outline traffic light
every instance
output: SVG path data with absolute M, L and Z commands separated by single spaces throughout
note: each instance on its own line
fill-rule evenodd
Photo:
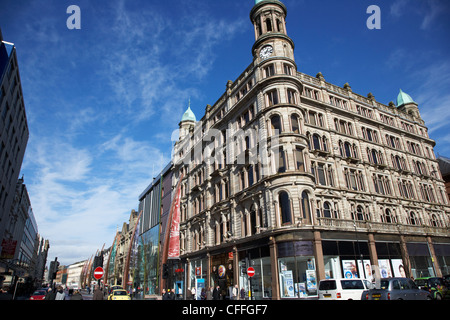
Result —
M 163 264 L 162 273 L 162 277 L 163 279 L 167 279 L 169 276 L 169 268 L 167 264 Z

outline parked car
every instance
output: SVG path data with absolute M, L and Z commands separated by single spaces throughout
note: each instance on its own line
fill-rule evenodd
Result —
M 118 290 L 113 290 L 111 294 L 109 295 L 108 300 L 131 300 L 131 298 L 125 290 L 121 289 L 116 289 Z
M 29 300 L 44 300 L 47 293 L 47 291 L 43 289 L 39 289 L 35 291 L 33 291 L 35 292 L 31 295 Z
M 319 290 L 318 292 L 319 300 L 360 300 L 362 295 L 363 291 L 370 289 L 374 286 L 368 281 L 363 279 L 328 279 L 326 280 L 321 280 L 319 284 Z
M 363 292 L 361 299 L 364 300 L 430 300 L 431 298 L 428 292 L 424 290 L 419 289 L 415 283 L 410 278 L 404 278 L 397 277 L 393 278 L 382 278 L 380 282 L 380 289 L 371 289 Z
M 419 278 L 415 279 L 415 283 L 419 288 L 428 292 L 432 298 L 437 300 L 441 300 L 448 295 L 450 296 L 450 293 L 444 278 L 434 277 L 426 277 L 422 278 Z

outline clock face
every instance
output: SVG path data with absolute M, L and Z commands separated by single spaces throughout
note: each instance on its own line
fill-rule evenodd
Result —
M 267 58 L 271 56 L 273 52 L 273 50 L 272 46 L 268 45 L 267 45 L 263 47 L 260 52 L 260 57 L 263 59 Z

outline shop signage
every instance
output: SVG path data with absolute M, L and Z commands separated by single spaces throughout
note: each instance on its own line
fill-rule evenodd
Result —
M 226 267 L 224 265 L 220 265 L 218 269 L 218 275 L 220 278 L 224 278 L 226 273 Z
M 17 241 L 16 240 L 8 239 L 3 239 L 2 241 L 1 254 L 1 258 L 4 259 L 13 259 L 15 254 L 17 243 Z

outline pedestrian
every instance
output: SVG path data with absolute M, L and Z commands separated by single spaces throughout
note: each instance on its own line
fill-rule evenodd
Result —
M 165 289 L 162 289 L 162 300 L 169 300 L 169 296 Z
M 205 288 L 202 288 L 201 293 L 201 300 L 206 300 L 206 292 Z
M 213 300 L 220 300 L 220 286 L 217 286 L 213 291 Z
M 10 288 L 9 286 L 5 285 L 0 289 L 0 300 L 12 300 L 13 296 L 8 292 Z
M 238 300 L 238 286 L 237 284 L 233 287 L 232 291 L 231 300 Z
M 103 295 L 103 293 L 99 287 L 99 285 L 95 285 L 93 295 L 93 300 L 104 300 Z
M 187 287 L 186 294 L 186 300 L 191 300 L 193 299 L 192 295 L 192 291 L 188 288 Z
M 209 287 L 207 291 L 206 292 L 206 300 L 212 300 L 212 287 Z
M 241 288 L 240 293 L 240 298 L 241 300 L 245 300 L 246 296 L 246 292 L 244 288 Z
M 175 297 L 174 290 L 168 289 L 168 300 L 175 300 Z
M 56 291 L 51 288 L 49 288 L 47 293 L 45 297 L 45 300 L 55 300 L 56 295 Z
M 55 300 L 65 300 L 65 294 L 64 290 L 62 286 L 58 286 L 55 298 Z
M 192 299 L 195 300 L 196 300 L 196 288 L 194 287 L 192 287 L 191 291 L 192 295 Z
M 90 294 L 90 290 L 91 290 L 89 285 L 88 287 L 87 285 L 87 293 Z
M 83 300 L 83 298 L 80 292 L 78 291 L 80 290 L 75 290 L 72 295 L 70 300 Z

